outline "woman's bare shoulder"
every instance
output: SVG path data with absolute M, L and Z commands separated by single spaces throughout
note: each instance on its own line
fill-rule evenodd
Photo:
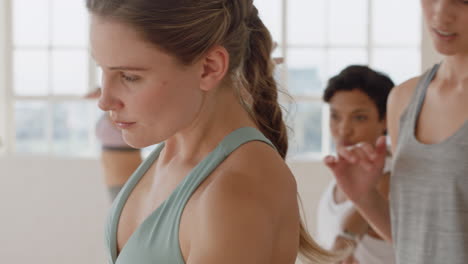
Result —
M 215 172 L 213 179 L 209 187 L 212 192 L 210 196 L 231 194 L 233 198 L 237 197 L 247 196 L 273 208 L 270 209 L 280 211 L 291 204 L 296 202 L 297 188 L 295 179 L 286 163 L 277 152 L 277 151 L 270 146 L 262 142 L 254 141 L 245 144 L 232 153 Z
M 416 87 L 419 82 L 421 77 L 419 75 L 418 77 L 412 78 L 393 88 L 388 98 L 387 107 L 387 121 L 389 134 L 391 138 L 392 146 L 392 152 L 395 151 L 398 139 L 399 124 L 401 116 L 407 107 L 411 99 Z
M 419 76 L 410 79 L 394 87 L 391 92 L 389 96 L 389 107 L 394 106 L 396 106 L 401 109 L 401 108 L 405 109 L 408 104 L 421 77 Z
M 289 232 L 286 237 L 281 236 L 279 230 L 286 228 L 293 230 L 298 228 L 299 218 L 299 212 L 297 206 L 297 196 L 296 184 L 292 175 L 284 161 L 273 148 L 264 143 L 258 142 L 251 142 L 244 145 L 231 154 L 213 173 L 210 181 L 199 197 L 196 216 L 196 232 L 202 234 L 194 236 L 191 242 L 190 257 L 193 263 L 219 263 L 219 259 L 225 258 L 224 254 L 231 256 L 229 263 L 271 263 L 272 256 L 280 253 L 272 253 L 271 249 L 277 246 L 278 241 L 290 241 L 291 248 L 286 252 L 295 252 L 290 256 L 294 257 L 298 247 L 292 241 L 297 241 L 298 233 Z

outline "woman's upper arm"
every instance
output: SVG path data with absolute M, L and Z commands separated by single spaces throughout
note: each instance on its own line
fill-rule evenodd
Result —
M 252 186 L 245 186 L 234 184 L 231 186 L 226 186 L 212 190 L 201 200 L 195 228 L 196 232 L 190 240 L 190 251 L 187 258 L 187 264 L 216 264 L 220 263 L 229 264 L 239 263 L 252 264 L 269 264 L 273 255 L 274 241 L 278 241 L 277 232 L 280 218 L 278 210 L 283 210 L 272 205 L 271 201 Z

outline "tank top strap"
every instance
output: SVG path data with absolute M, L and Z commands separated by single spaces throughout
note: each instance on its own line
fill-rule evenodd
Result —
M 429 70 L 424 74 L 416 87 L 412 98 L 408 107 L 409 120 L 408 124 L 414 125 L 417 118 L 422 107 L 423 102 L 424 102 L 428 87 L 435 76 L 441 64 L 436 64 Z
M 143 161 L 135 171 L 130 177 L 122 188 L 122 189 L 119 194 L 124 196 L 123 199 L 117 199 L 117 198 L 114 200 L 121 200 L 126 201 L 131 192 L 135 187 L 136 185 L 140 180 L 153 164 L 160 154 L 165 145 L 164 141 L 163 143 L 158 144 L 153 151 L 149 154 L 147 158 L 143 160 Z
M 424 101 L 428 86 L 433 79 L 436 73 L 439 68 L 439 64 L 436 64 L 430 69 L 425 72 L 421 77 L 418 83 L 415 88 L 408 105 L 402 114 L 400 118 L 399 135 L 399 142 L 410 140 L 411 133 L 408 131 L 414 131 L 414 128 L 417 117 Z
M 171 199 L 173 203 L 181 203 L 178 205 L 172 205 L 176 208 L 182 210 L 193 193 L 204 180 L 234 151 L 246 143 L 253 141 L 260 141 L 265 143 L 276 149 L 270 140 L 269 140 L 258 130 L 252 127 L 243 127 L 232 132 L 224 138 L 212 152 L 189 173 L 184 179 L 179 188 Z
M 106 227 L 105 232 L 106 242 L 109 246 L 110 254 L 109 258 L 114 262 L 117 256 L 117 246 L 116 248 L 117 235 L 116 231 L 123 208 L 131 193 L 139 181 L 143 176 L 149 169 L 157 158 L 164 147 L 165 143 L 159 143 L 155 148 L 149 155 L 140 165 L 130 177 L 124 185 L 119 193 L 115 198 L 110 209 L 110 213 L 108 216 L 108 223 L 109 223 Z
M 251 141 L 260 141 L 265 143 L 273 147 L 276 151 L 276 148 L 272 142 L 263 135 L 260 131 L 255 128 L 251 127 L 244 127 L 236 130 L 231 133 L 227 136 L 225 138 L 218 146 L 223 150 L 226 157 L 230 155 L 234 151 L 242 145 Z

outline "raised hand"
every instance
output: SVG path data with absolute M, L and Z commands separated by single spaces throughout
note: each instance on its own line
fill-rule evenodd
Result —
M 327 166 L 332 170 L 338 185 L 348 197 L 351 200 L 356 204 L 364 201 L 377 191 L 377 186 L 383 173 L 387 151 L 386 146 L 385 137 L 383 136 L 377 140 L 375 147 L 368 143 L 360 143 L 352 146 L 344 147 L 338 147 L 337 152 L 337 157 L 331 156 L 325 157 L 324 161 Z

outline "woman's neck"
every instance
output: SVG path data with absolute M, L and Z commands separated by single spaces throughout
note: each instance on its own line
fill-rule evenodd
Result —
M 226 89 L 213 94 L 207 94 L 204 102 L 197 116 L 189 126 L 171 137 L 165 142 L 165 147 L 158 160 L 164 164 L 169 162 L 174 159 L 196 163 L 200 162 L 207 154 L 213 150 L 226 135 L 238 128 L 247 126 L 256 127 L 254 122 L 239 102 L 236 96 L 233 92 Z
M 456 55 L 452 56 L 447 56 L 444 60 L 437 74 L 437 80 L 443 83 L 447 84 L 448 87 L 452 87 L 457 90 L 461 89 L 463 90 L 468 89 L 468 55 Z

